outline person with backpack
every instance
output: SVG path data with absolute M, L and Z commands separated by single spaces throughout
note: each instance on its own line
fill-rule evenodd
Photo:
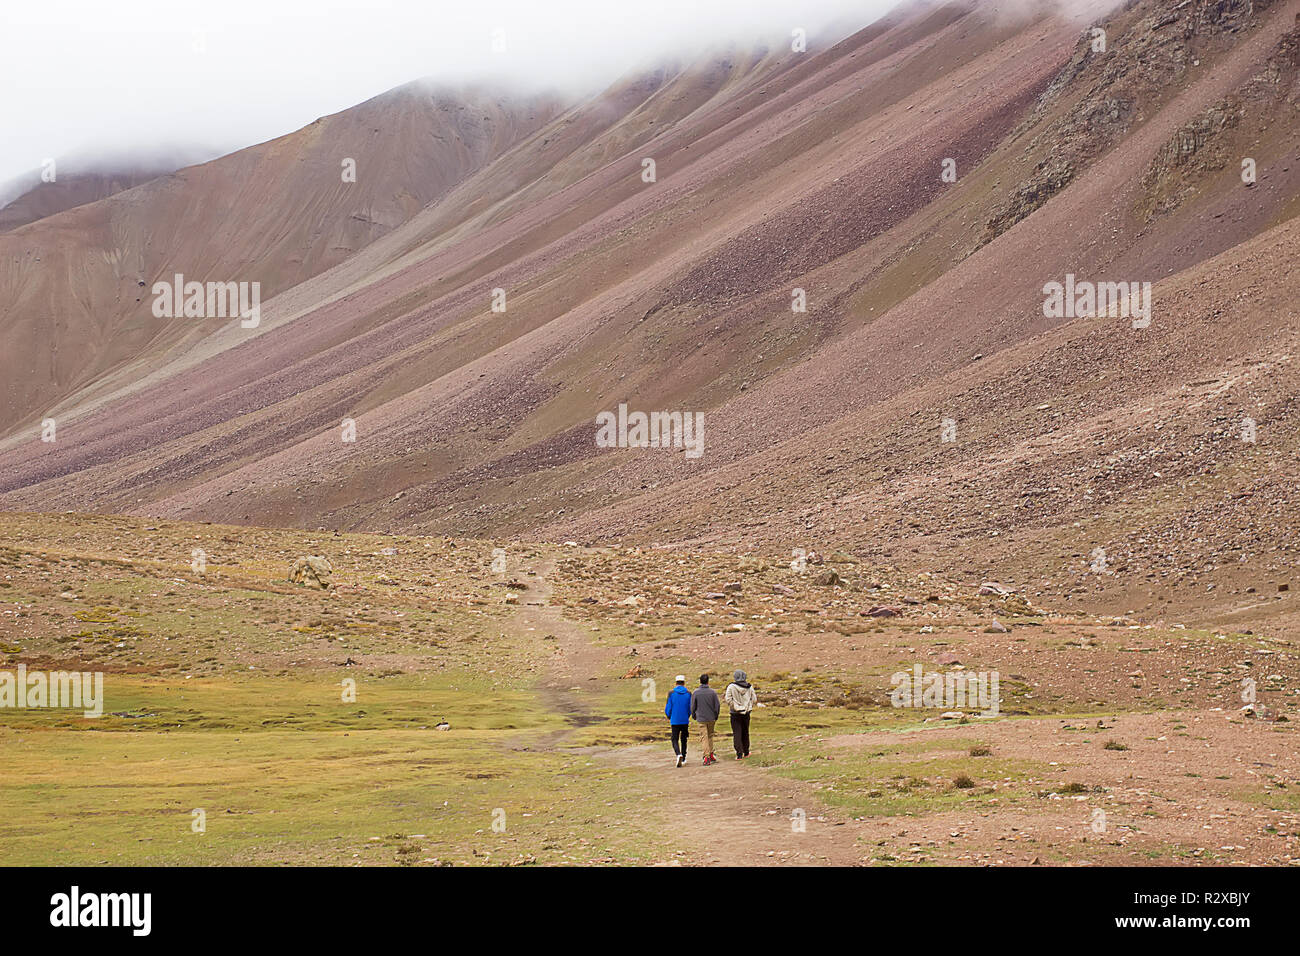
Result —
M 757 694 L 753 686 L 747 681 L 745 671 L 735 670 L 733 677 L 733 682 L 725 689 L 724 698 L 729 708 L 729 716 L 737 760 L 750 756 L 750 719 L 752 711 L 757 705 Z
M 709 674 L 702 674 L 699 679 L 700 685 L 692 694 L 690 715 L 699 724 L 703 734 L 703 746 L 704 750 L 703 765 L 707 766 L 717 761 L 714 752 L 714 730 L 716 721 L 720 714 L 720 701 L 718 695 L 709 685 Z
M 673 749 L 677 768 L 683 766 L 686 760 L 687 742 L 689 735 L 689 725 L 692 702 L 692 693 L 684 686 L 687 678 L 683 675 L 677 675 L 674 688 L 668 695 L 664 712 L 670 723 Z

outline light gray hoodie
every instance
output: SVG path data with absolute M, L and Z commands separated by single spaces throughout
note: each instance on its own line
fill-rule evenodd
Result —
M 757 703 L 757 697 L 756 690 L 747 681 L 740 681 L 729 684 L 724 693 L 724 699 L 731 713 L 750 713 Z

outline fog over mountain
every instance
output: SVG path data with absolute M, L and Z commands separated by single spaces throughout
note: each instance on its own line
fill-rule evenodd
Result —
M 572 94 L 593 93 L 620 74 L 661 59 L 694 56 L 706 48 L 722 44 L 789 43 L 793 29 L 842 36 L 871 22 L 894 4 L 893 0 L 661 0 L 651 5 L 605 3 L 600 0 L 501 0 L 472 4 L 410 0 L 237 0 L 222 4 L 219 20 L 195 1 L 139 0 L 123 5 L 74 0 L 68 3 L 15 5 L 4 14 L 22 43 L 12 44 L 0 65 L 0 87 L 8 91 L 0 106 L 7 147 L 0 156 L 0 184 L 38 168 L 45 159 L 73 151 L 79 155 L 211 145 L 223 152 L 264 141 L 422 76 L 450 82 L 494 80 L 528 91 L 554 87 Z

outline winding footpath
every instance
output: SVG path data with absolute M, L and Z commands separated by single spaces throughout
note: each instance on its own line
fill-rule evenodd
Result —
M 674 766 L 665 723 L 662 744 L 582 748 L 583 753 L 625 772 L 627 788 L 635 792 L 648 820 L 657 820 L 664 837 L 664 861 L 694 864 L 739 865 L 852 865 L 862 863 L 868 852 L 859 840 L 860 826 L 824 807 L 810 786 L 760 769 L 756 764 L 736 761 L 731 755 L 725 715 L 719 722 L 718 763 L 703 768 L 698 752 L 680 769 Z M 531 741 L 533 749 L 564 750 L 573 730 L 597 720 L 585 701 L 607 681 L 614 652 L 592 645 L 585 629 L 564 617 L 561 607 L 550 602 L 556 558 L 549 556 L 533 564 L 527 600 L 516 609 L 516 627 L 555 636 L 556 651 L 550 671 L 538 690 L 549 708 L 564 718 L 568 726 Z M 761 718 L 756 724 L 756 743 L 762 746 Z M 795 820 L 802 820 L 803 830 L 796 829 Z

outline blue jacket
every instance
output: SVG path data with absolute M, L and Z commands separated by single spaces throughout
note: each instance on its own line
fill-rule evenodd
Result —
M 672 691 L 668 694 L 664 712 L 670 723 L 675 725 L 688 724 L 690 720 L 692 694 L 684 685 L 675 685 Z

